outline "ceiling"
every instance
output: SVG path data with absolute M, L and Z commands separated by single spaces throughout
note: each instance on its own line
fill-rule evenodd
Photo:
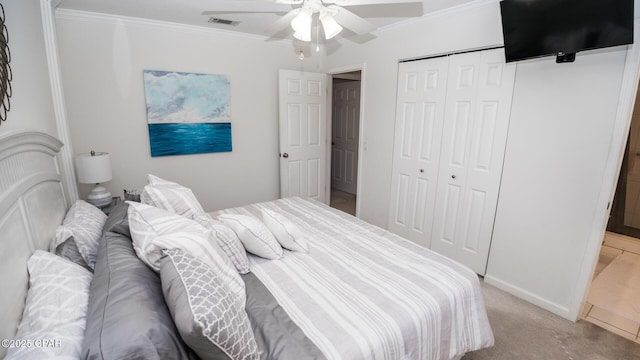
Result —
M 293 39 L 290 29 L 274 34 L 267 31 L 272 24 L 295 6 L 283 4 L 274 4 L 275 0 L 62 0 L 58 8 L 140 18 L 221 29 L 243 33 L 258 35 L 275 40 L 285 38 Z M 379 28 L 424 15 L 478 0 L 423 0 L 423 2 L 348 6 L 349 10 L 367 20 Z M 217 10 L 219 6 L 229 7 L 231 5 L 252 10 L 267 9 L 277 9 L 279 13 L 228 12 L 211 15 L 202 15 L 202 11 Z M 208 22 L 211 17 L 239 22 L 234 25 L 225 25 Z M 339 34 L 336 38 L 346 38 L 357 41 L 358 36 L 347 30 Z

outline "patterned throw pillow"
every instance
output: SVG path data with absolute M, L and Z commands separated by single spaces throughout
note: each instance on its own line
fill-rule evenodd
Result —
M 247 251 L 264 258 L 271 259 L 280 259 L 283 255 L 283 249 L 268 228 L 262 222 L 255 218 L 247 215 L 235 214 L 223 214 L 218 216 L 218 219 L 233 230 L 237 234 Z
M 250 323 L 243 304 L 236 298 L 223 280 L 206 264 L 198 259 L 177 249 L 164 251 L 166 255 L 161 261 L 161 267 L 160 274 L 164 296 L 177 328 L 184 342 L 203 359 L 209 359 L 228 358 L 236 360 L 250 360 L 259 359 L 258 349 Z
M 170 249 L 180 249 L 201 260 L 209 265 L 241 300 L 244 305 L 246 298 L 245 287 L 243 282 L 231 261 L 217 243 L 213 233 L 193 220 L 184 217 L 159 208 L 135 202 L 127 202 L 129 206 L 128 211 L 128 219 L 134 250 L 140 259 L 157 272 L 160 268 L 160 260 L 163 256 L 163 250 Z
M 5 360 L 19 359 L 79 358 L 85 329 L 87 308 L 89 297 L 89 290 L 92 274 L 79 266 L 57 255 L 38 249 L 27 262 L 29 274 L 29 286 L 23 315 L 14 339 L 25 346 L 9 348 Z M 31 341 L 31 346 L 27 346 L 29 341 Z
M 191 189 L 176 183 L 162 179 L 150 174 L 148 176 L 148 183 L 144 188 L 141 194 L 141 203 L 157 207 L 188 218 L 193 219 L 195 215 L 205 213 L 202 207 L 193 193 Z
M 77 200 L 68 211 L 62 224 L 56 229 L 54 249 L 72 236 L 80 253 L 88 265 L 93 269 L 95 265 L 96 256 L 100 239 L 102 235 L 102 230 L 107 218 L 107 216 L 98 208 L 82 200 Z
M 293 251 L 304 252 L 309 252 L 306 236 L 298 226 L 283 215 L 269 209 L 264 208 L 261 210 L 264 223 L 274 235 L 275 237 L 282 247 Z
M 244 274 L 250 272 L 248 259 L 245 248 L 235 232 L 221 222 L 214 219 L 205 213 L 204 215 L 199 215 L 194 218 L 200 224 L 209 229 L 214 233 L 219 245 L 231 260 L 239 273 Z

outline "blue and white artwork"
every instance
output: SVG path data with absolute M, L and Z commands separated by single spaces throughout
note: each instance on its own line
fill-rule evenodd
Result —
M 205 74 L 144 70 L 143 73 L 146 97 L 147 115 L 152 157 L 160 156 L 192 154 L 216 152 L 228 152 L 232 150 L 231 133 L 230 98 L 230 83 L 226 75 Z

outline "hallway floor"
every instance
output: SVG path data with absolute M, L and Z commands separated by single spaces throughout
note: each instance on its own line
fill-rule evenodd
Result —
M 337 209 L 352 215 L 355 216 L 356 210 L 356 195 L 351 194 L 338 190 L 332 188 L 331 191 L 330 206 Z
M 583 312 L 583 319 L 633 341 L 640 343 L 640 285 L 640 240 L 607 231 L 601 250 L 592 285 Z

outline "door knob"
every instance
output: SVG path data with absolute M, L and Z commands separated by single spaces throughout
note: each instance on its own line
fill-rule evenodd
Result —
M 420 169 L 420 171 L 419 169 L 420 173 L 424 173 L 424 169 Z
M 451 178 L 454 179 L 456 178 L 456 175 L 451 175 Z
M 283 158 L 288 158 L 289 154 L 288 156 L 288 153 L 284 153 L 282 154 Z

